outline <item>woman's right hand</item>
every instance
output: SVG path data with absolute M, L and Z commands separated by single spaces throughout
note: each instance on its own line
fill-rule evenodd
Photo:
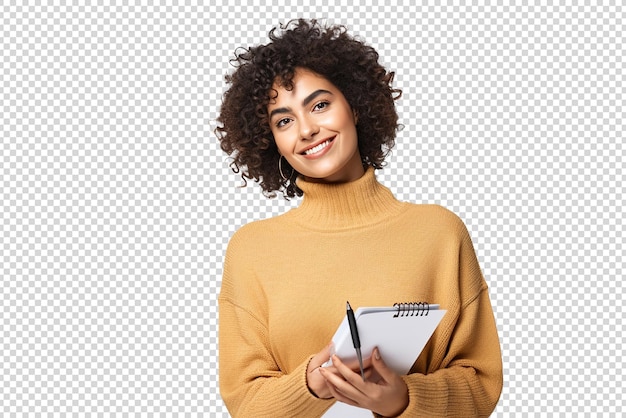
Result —
M 307 384 L 310 391 L 319 398 L 324 399 L 332 398 L 332 395 L 324 377 L 320 374 L 319 368 L 330 359 L 332 343 L 326 346 L 311 359 L 307 368 Z
M 330 343 L 314 356 L 309 363 L 307 370 L 307 384 L 310 391 L 319 398 L 324 399 L 334 398 L 325 379 L 320 372 L 319 368 L 330 359 L 331 353 L 332 343 Z M 365 380 L 376 379 L 380 379 L 371 366 L 371 356 L 363 360 L 364 372 Z M 323 368 L 328 372 L 335 374 L 343 378 L 337 368 L 333 365 Z M 355 360 L 354 362 L 345 364 L 355 372 L 359 372 L 359 363 Z

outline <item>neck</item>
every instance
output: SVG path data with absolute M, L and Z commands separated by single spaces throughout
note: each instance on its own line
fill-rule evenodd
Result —
M 390 191 L 376 180 L 373 168 L 368 168 L 362 176 L 354 181 L 342 183 L 314 183 L 302 178 L 298 179 L 297 183 L 304 193 L 304 198 L 301 204 L 294 212 L 299 221 L 314 229 L 340 229 L 356 227 L 371 224 L 387 219 L 401 208 L 403 204 L 395 199 Z

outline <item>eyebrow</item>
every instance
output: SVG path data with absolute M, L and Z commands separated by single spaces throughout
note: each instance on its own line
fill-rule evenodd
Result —
M 332 95 L 333 93 L 327 90 L 322 89 L 318 89 L 303 99 L 302 104 L 303 107 L 308 105 L 312 101 L 320 95 L 323 94 L 328 94 Z M 270 120 L 275 114 L 284 113 L 289 113 L 291 109 L 287 107 L 283 107 L 274 109 L 270 113 Z

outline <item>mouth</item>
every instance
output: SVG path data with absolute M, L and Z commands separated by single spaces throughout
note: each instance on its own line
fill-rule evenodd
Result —
M 322 142 L 307 149 L 300 153 L 302 155 L 307 156 L 311 156 L 315 154 L 319 153 L 325 149 L 334 141 L 335 137 L 332 137 Z

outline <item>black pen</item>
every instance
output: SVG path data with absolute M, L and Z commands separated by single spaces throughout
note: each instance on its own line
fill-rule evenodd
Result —
M 363 380 L 365 380 L 361 350 L 361 345 L 354 313 L 348 301 L 347 302 L 346 311 L 349 326 L 354 347 L 356 351 L 357 356 L 359 363 L 361 375 Z

